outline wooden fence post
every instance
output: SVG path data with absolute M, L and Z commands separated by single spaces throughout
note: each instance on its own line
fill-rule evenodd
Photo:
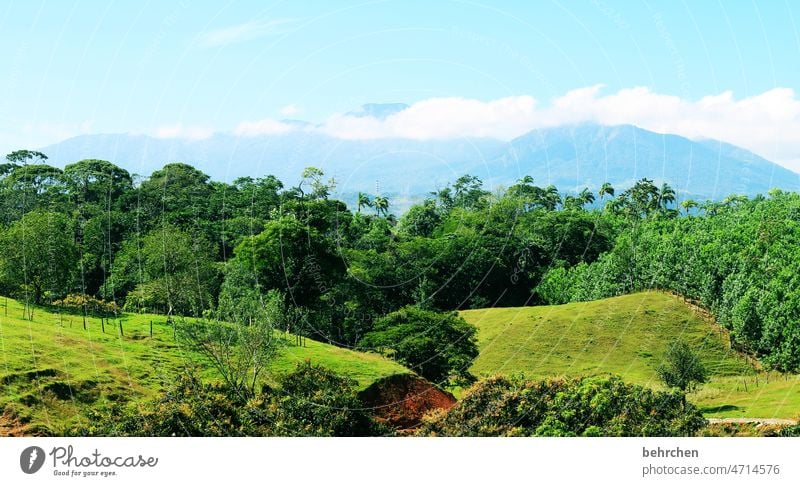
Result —
M 151 340 L 153 336 L 153 322 L 154 321 L 150 320 L 150 336 Z
M 119 328 L 121 337 L 124 337 L 123 327 L 122 322 L 121 320 L 118 320 Z

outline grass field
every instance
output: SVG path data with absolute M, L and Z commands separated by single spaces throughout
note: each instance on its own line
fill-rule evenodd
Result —
M 164 316 L 125 314 L 121 319 L 124 336 L 120 336 L 117 320 L 107 324 L 103 333 L 100 319 L 87 318 L 87 330 L 83 329 L 82 316 L 52 314 L 40 309 L 35 310 L 32 322 L 24 319 L 22 304 L 9 299 L 6 314 L 5 299 L 0 298 L 0 435 L 4 435 L 3 427 L 7 427 L 11 417 L 24 423 L 26 427 L 43 427 L 56 433 L 71 422 L 82 420 L 82 411 L 104 401 L 125 399 L 140 400 L 153 397 L 174 381 L 175 374 L 185 363 L 197 361 L 197 356 L 188 355 L 174 342 L 172 326 L 167 324 Z M 297 363 L 307 360 L 326 366 L 343 375 L 356 379 L 363 388 L 378 378 L 407 370 L 394 362 L 375 354 L 355 352 L 307 339 L 304 347 L 289 345 L 271 365 L 268 380 L 276 374 L 292 370 Z M 208 379 L 214 380 L 214 372 L 207 368 L 202 371 Z M 149 337 L 151 320 L 153 324 L 153 338 Z
M 800 376 L 759 371 L 743 356 L 729 349 L 727 333 L 672 295 L 655 292 L 646 292 L 590 302 L 553 306 L 472 310 L 461 312 L 466 319 L 477 326 L 480 354 L 470 370 L 478 376 L 522 374 L 533 378 L 617 374 L 634 383 L 661 388 L 655 370 L 668 344 L 678 338 L 686 340 L 698 351 L 712 375 L 711 381 L 689 397 L 710 417 L 800 418 Z M 172 326 L 166 324 L 164 316 L 127 314 L 121 317 L 124 336 L 120 335 L 117 320 L 102 329 L 100 319 L 90 318 L 84 331 L 82 316 L 53 314 L 37 308 L 32 321 L 23 319 L 23 306 L 9 298 L 7 311 L 0 296 L 0 436 L 15 428 L 47 430 L 55 434 L 82 420 L 86 409 L 108 401 L 151 399 L 173 382 L 176 372 L 188 362 L 197 362 L 197 356 L 187 355 L 173 340 Z M 272 363 L 267 380 L 307 359 L 355 379 L 364 388 L 377 378 L 408 370 L 377 354 L 359 353 L 307 339 L 306 347 L 290 346 Z M 214 371 L 205 367 L 202 372 L 208 380 L 215 380 Z M 154 332 L 150 338 L 150 321 Z
M 466 320 L 477 326 L 480 352 L 471 369 L 476 376 L 483 377 L 498 374 L 522 374 L 534 378 L 553 376 L 577 376 L 617 374 L 629 381 L 654 388 L 662 387 L 655 371 L 668 345 L 676 339 L 683 339 L 697 351 L 712 377 L 711 381 L 690 397 L 708 416 L 721 417 L 797 418 L 800 414 L 800 381 L 797 376 L 760 372 L 742 355 L 730 349 L 727 332 L 706 319 L 674 296 L 658 292 L 644 292 L 608 299 L 554 306 L 470 310 L 460 313 Z

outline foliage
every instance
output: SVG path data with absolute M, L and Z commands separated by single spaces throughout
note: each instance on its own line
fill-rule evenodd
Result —
M 218 276 L 213 260 L 213 251 L 209 242 L 201 236 L 194 236 L 175 227 L 165 226 L 148 233 L 141 238 L 128 241 L 117 255 L 114 263 L 115 271 L 109 287 L 112 297 L 117 292 L 128 293 L 134 299 L 126 299 L 125 310 L 160 310 L 169 315 L 175 313 L 198 316 L 214 302 Z
M 277 435 L 298 436 L 360 436 L 381 435 L 387 432 L 377 426 L 367 414 L 365 408 L 356 395 L 355 381 L 338 375 L 323 367 L 306 362 L 298 365 L 295 371 L 281 378 L 280 383 L 280 391 L 271 407 L 274 414 L 273 430 Z
M 476 328 L 465 321 L 455 313 L 439 313 L 408 306 L 375 321 L 373 330 L 360 341 L 360 346 L 364 348 L 390 348 L 389 356 L 410 368 L 431 381 L 441 382 L 453 377 L 470 379 L 468 368 L 478 354 L 475 338 Z
M 70 289 L 75 270 L 74 263 L 77 259 L 77 252 L 71 234 L 69 220 L 62 214 L 37 210 L 29 213 L 14 223 L 0 235 L 0 263 L 2 267 L 0 273 L 6 286 L 10 288 L 18 295 L 30 296 L 36 304 L 42 303 L 46 294 L 58 297 L 66 294 Z
M 53 302 L 52 306 L 57 306 L 75 313 L 86 313 L 92 315 L 107 317 L 119 314 L 121 310 L 115 302 L 109 302 L 84 294 L 69 294 L 62 299 Z
M 174 386 L 160 398 L 139 406 L 122 406 L 117 404 L 89 412 L 89 425 L 75 428 L 68 435 L 139 436 L 155 437 L 174 436 L 364 436 L 385 435 L 389 431 L 375 424 L 366 413 L 353 388 L 354 381 L 339 376 L 325 368 L 305 363 L 281 379 L 281 386 L 278 390 L 265 387 L 256 397 L 246 398 L 226 386 L 204 384 L 191 369 L 179 374 Z
M 227 323 L 199 321 L 183 323 L 178 327 L 180 340 L 188 349 L 204 357 L 217 372 L 231 392 L 247 396 L 254 396 L 261 375 L 283 346 L 283 341 L 275 329 L 283 317 L 280 296 L 273 293 L 259 310 L 248 318 L 248 323 L 229 325 Z
M 668 348 L 657 371 L 662 381 L 669 387 L 673 387 L 677 388 L 683 392 L 692 391 L 699 385 L 708 380 L 708 374 L 697 353 L 696 354 L 686 342 L 680 340 L 671 344 Z
M 721 203 L 708 202 L 701 204 L 699 212 L 681 218 L 653 216 L 623 224 L 613 247 L 593 262 L 552 269 L 543 277 L 543 285 L 538 294 L 543 300 L 554 303 L 581 300 L 590 300 L 651 288 L 668 289 L 711 311 L 720 322 L 732 331 L 732 345 L 737 349 L 757 355 L 768 365 L 783 371 L 797 370 L 800 365 L 800 276 L 796 270 L 800 262 L 800 195 L 776 191 L 770 198 L 758 197 L 751 199 L 736 197 Z M 648 191 L 646 200 L 651 208 L 658 192 Z
M 640 386 L 627 384 L 618 377 L 602 378 L 553 379 L 539 381 L 530 381 L 519 378 L 494 377 L 479 382 L 466 391 L 462 399 L 450 410 L 427 417 L 420 431 L 420 435 L 450 436 L 692 436 L 707 423 L 697 408 L 690 404 L 683 406 L 683 394 L 676 392 L 656 392 Z

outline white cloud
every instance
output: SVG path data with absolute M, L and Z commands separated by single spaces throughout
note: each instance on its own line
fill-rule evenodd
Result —
M 214 129 L 208 127 L 183 125 L 182 123 L 177 123 L 177 124 L 158 127 L 153 135 L 157 138 L 168 139 L 173 138 L 195 140 L 200 140 L 207 139 L 215 133 Z
M 280 114 L 284 116 L 294 116 L 298 114 L 301 110 L 297 106 L 293 104 L 288 104 L 290 105 L 285 106 L 280 110 Z
M 514 96 L 488 101 L 459 98 L 434 98 L 415 103 L 406 109 L 382 120 L 372 117 L 340 115 L 331 116 L 320 128 L 324 133 L 343 139 L 405 138 L 426 140 L 465 137 L 492 137 L 508 140 L 535 129 L 585 122 L 593 122 L 607 125 L 630 124 L 661 133 L 671 133 L 693 138 L 714 138 L 740 146 L 796 170 L 800 169 L 800 103 L 795 92 L 788 88 L 776 88 L 753 96 L 736 99 L 731 91 L 704 97 L 696 101 L 654 92 L 644 87 L 634 87 L 603 95 L 603 85 L 598 85 L 570 91 L 543 106 L 530 96 Z
M 361 116 L 335 115 L 328 119 L 322 129 L 325 133 L 343 139 L 401 138 L 420 139 L 442 139 L 464 137 L 464 136 L 506 138 L 522 134 L 534 124 L 537 112 L 535 99 L 530 96 L 514 96 L 487 102 L 462 98 L 434 98 L 418 102 L 401 111 L 382 120 L 373 117 Z
M 291 29 L 296 22 L 294 19 L 274 19 L 270 20 L 254 20 L 231 26 L 217 29 L 201 33 L 197 39 L 198 44 L 205 47 L 217 47 L 246 41 L 269 35 L 274 35 L 284 33 Z
M 235 128 L 233 132 L 235 135 L 248 137 L 249 136 L 272 135 L 278 135 L 287 133 L 295 128 L 290 124 L 271 119 L 264 119 L 256 121 L 245 121 L 238 124 Z

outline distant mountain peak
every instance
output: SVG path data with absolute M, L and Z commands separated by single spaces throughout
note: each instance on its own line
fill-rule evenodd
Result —
M 403 110 L 407 109 L 410 105 L 403 103 L 368 103 L 346 114 L 347 116 L 358 117 L 371 117 L 382 120 Z
M 678 135 L 657 133 L 631 125 L 608 126 L 589 123 L 537 129 L 508 142 L 492 139 L 415 140 L 411 139 L 342 140 L 318 131 L 302 129 L 306 123 L 296 120 L 282 120 L 300 129 L 270 136 L 241 138 L 231 133 L 220 133 L 203 140 L 163 139 L 131 134 L 83 135 L 42 149 L 58 167 L 86 158 L 97 158 L 111 161 L 132 172 L 147 174 L 171 161 L 182 160 L 222 181 L 241 176 L 275 175 L 287 184 L 294 184 L 305 166 L 319 167 L 340 181 L 339 189 L 344 193 L 367 191 L 380 181 L 382 192 L 409 200 L 420 198 L 467 173 L 481 177 L 488 189 L 509 185 L 525 175 L 531 175 L 539 185 L 555 184 L 561 191 L 576 192 L 587 186 L 594 191 L 607 181 L 622 191 L 642 177 L 671 184 L 681 198 L 720 199 L 731 194 L 762 194 L 774 187 L 795 191 L 800 189 L 800 176 L 740 147 L 713 140 L 692 140 Z M 365 105 L 350 116 L 385 118 L 404 109 L 403 103 Z

